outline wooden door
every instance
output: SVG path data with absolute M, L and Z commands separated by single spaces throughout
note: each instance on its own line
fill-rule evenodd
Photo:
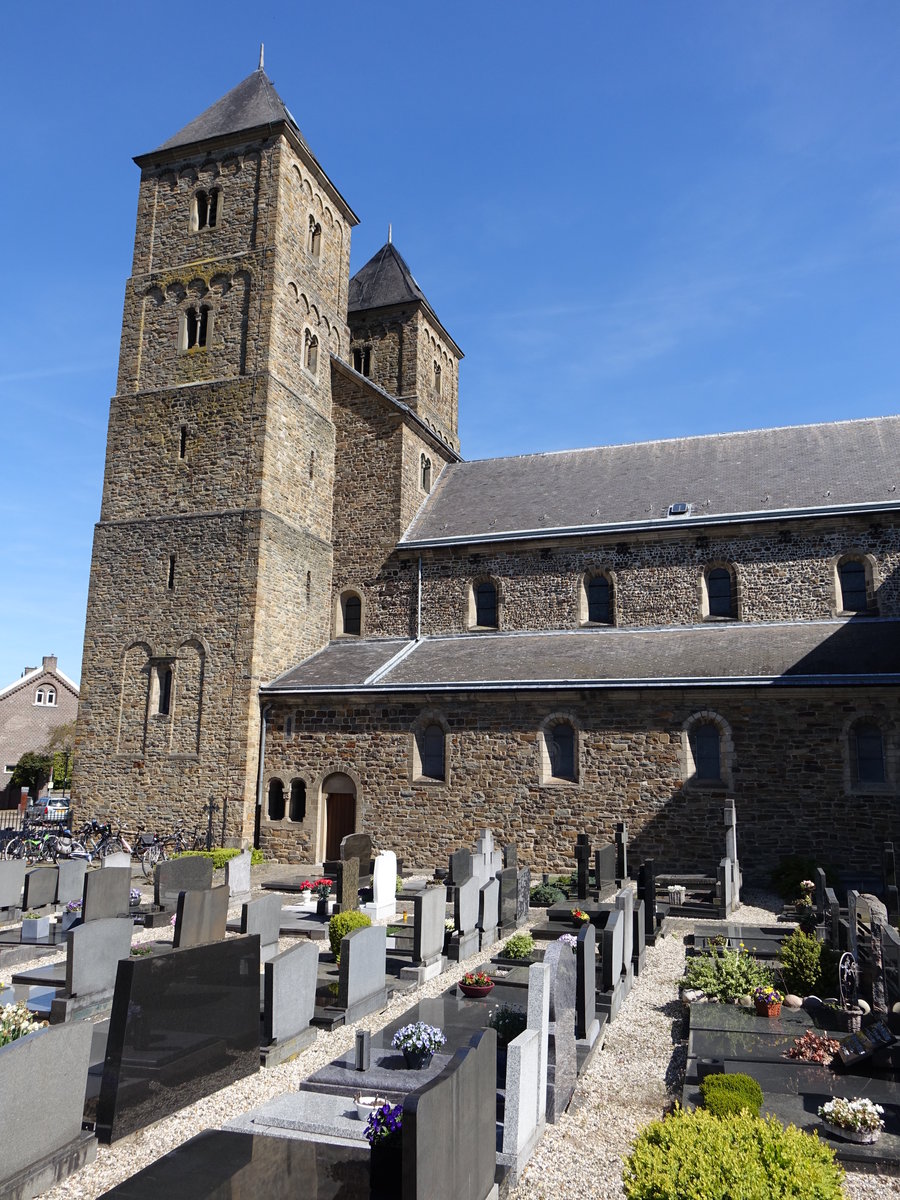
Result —
M 326 842 L 325 859 L 330 860 L 340 860 L 340 842 L 346 835 L 355 832 L 355 796 L 351 793 L 329 793 L 327 797 L 326 816 Z

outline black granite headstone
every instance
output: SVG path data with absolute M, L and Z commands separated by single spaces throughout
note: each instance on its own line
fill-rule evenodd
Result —
M 462 849 L 456 851 L 449 856 L 449 866 L 450 874 L 448 882 L 457 887 L 461 886 L 468 879 L 472 877 L 472 855 L 470 851 Z
M 596 1014 L 596 933 L 593 924 L 587 924 L 582 926 L 577 935 L 576 962 L 575 1037 L 580 1040 L 585 1039 Z
M 637 893 L 638 899 L 643 901 L 644 907 L 645 929 L 645 937 L 651 940 L 655 938 L 656 926 L 656 885 L 655 864 L 654 860 L 650 859 L 644 861 L 640 866 L 638 872 Z
M 819 920 L 824 919 L 827 907 L 826 898 L 827 881 L 825 871 L 821 868 L 816 868 L 814 873 L 815 891 L 815 905 Z
M 606 887 L 611 888 L 615 887 L 617 863 L 617 847 L 613 844 L 606 844 L 594 853 L 595 886 L 599 891 Z
M 357 859 L 357 886 L 371 886 L 372 854 L 372 839 L 368 833 L 354 833 L 345 836 L 342 840 L 340 846 L 340 859 L 343 864 L 352 859 Z
M 517 867 L 518 865 L 517 847 L 515 843 L 508 843 L 503 848 L 503 856 L 504 868 Z
M 504 868 L 499 874 L 500 885 L 499 910 L 500 925 L 504 930 L 513 928 L 516 924 L 517 902 L 517 871 L 514 866 Z
M 577 899 L 586 899 L 588 895 L 591 850 L 589 836 L 585 833 L 579 833 L 576 839 L 575 853 L 577 876 Z
M 248 936 L 145 958 L 123 960 L 119 964 L 102 1080 L 96 1109 L 96 1133 L 101 1142 L 110 1143 L 259 1070 L 259 937 Z

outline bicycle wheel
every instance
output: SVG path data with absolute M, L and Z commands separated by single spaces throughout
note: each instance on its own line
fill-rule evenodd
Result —
M 98 849 L 100 859 L 106 859 L 110 854 L 125 853 L 129 853 L 118 836 L 113 836 L 104 841 Z
M 26 848 L 22 839 L 17 837 L 10 840 L 6 845 L 4 852 L 4 858 L 9 860 L 14 859 L 23 859 L 26 855 Z
M 59 837 L 52 835 L 44 839 L 41 848 L 41 861 L 51 861 L 56 863 L 60 855 Z
M 164 848 L 158 844 L 153 844 L 147 848 L 141 860 L 143 872 L 146 877 L 151 878 L 153 875 L 155 867 L 159 862 L 165 861 L 166 855 Z

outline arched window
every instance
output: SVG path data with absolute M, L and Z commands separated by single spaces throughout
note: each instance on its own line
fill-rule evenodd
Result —
M 55 687 L 48 685 L 46 689 L 46 704 L 49 706 L 55 706 L 57 701 L 57 695 Z
M 217 224 L 219 209 L 219 193 L 217 189 L 212 189 L 208 192 L 201 190 L 195 193 L 192 210 L 192 229 L 201 230 L 207 228 L 214 228 Z
M 545 732 L 546 749 L 549 762 L 549 771 L 552 778 L 572 781 L 576 779 L 575 766 L 575 731 L 571 724 L 564 722 L 559 722 L 550 726 Z
M 298 823 L 304 821 L 306 814 L 306 782 L 302 779 L 296 778 L 291 781 L 290 790 L 289 815 L 290 821 Z
M 360 636 L 362 621 L 362 604 L 360 596 L 354 592 L 345 592 L 340 599 L 340 634 Z
M 732 786 L 732 767 L 733 745 L 730 728 L 726 722 L 714 712 L 705 711 L 694 714 L 685 724 L 682 731 L 685 781 L 688 786 L 728 788 Z
M 728 618 L 734 618 L 736 610 L 732 572 L 727 568 L 722 566 L 709 569 L 705 576 L 706 606 L 706 615 L 711 617 Z
M 312 373 L 315 374 L 317 370 L 318 350 L 318 338 L 307 329 L 305 333 L 305 349 L 304 360 L 306 368 Z
M 321 226 L 311 214 L 309 218 L 308 243 L 308 251 L 315 256 L 320 255 L 321 243 Z
M 853 727 L 851 746 L 851 764 L 854 776 L 854 782 L 859 785 L 872 784 L 884 784 L 886 780 L 884 746 L 882 734 L 878 726 L 870 722 L 860 722 Z
M 695 725 L 690 734 L 690 743 L 695 769 L 695 778 L 700 781 L 718 781 L 721 777 L 720 732 L 717 726 L 711 722 L 703 722 Z
M 425 727 L 421 734 L 420 741 L 421 775 L 426 778 L 443 780 L 445 776 L 445 734 L 441 726 L 435 723 L 431 723 Z
M 433 365 L 433 384 L 435 391 L 439 394 L 441 393 L 442 371 L 440 365 L 436 360 Z
M 485 628 L 497 628 L 498 624 L 497 597 L 497 589 L 495 583 L 491 580 L 481 580 L 474 585 L 474 626 Z
M 584 590 L 584 608 L 585 618 L 588 623 L 607 624 L 613 624 L 612 589 L 608 577 L 604 574 L 597 573 L 588 576 L 585 581 Z
M 282 820 L 285 815 L 285 799 L 283 782 L 277 778 L 270 779 L 268 790 L 268 819 L 274 821 Z
M 421 486 L 424 491 L 430 492 L 431 488 L 432 472 L 432 463 L 430 457 L 423 453 L 420 462 L 420 474 Z
M 211 307 L 205 304 L 198 307 L 192 307 L 183 312 L 181 331 L 181 349 L 188 350 L 205 347 L 208 343 L 211 321 Z
M 46 703 L 46 690 L 44 687 L 40 687 L 36 690 L 35 699 L 35 704 L 39 706 L 44 706 Z
M 869 608 L 867 571 L 865 562 L 857 558 L 849 558 L 840 561 L 837 568 L 839 589 L 838 606 L 839 610 L 845 612 L 867 612 Z
M 369 377 L 371 368 L 371 348 L 367 346 L 353 349 L 353 366 L 356 371 L 364 376 Z

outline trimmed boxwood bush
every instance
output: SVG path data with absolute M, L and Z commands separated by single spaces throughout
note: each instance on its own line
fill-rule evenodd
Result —
M 784 982 L 788 990 L 803 996 L 819 992 L 821 985 L 821 971 L 822 943 L 814 936 L 807 935 L 799 928 L 783 941 L 779 950 L 779 954 Z
M 208 851 L 186 851 L 170 856 L 173 858 L 192 857 L 212 858 L 214 869 L 223 869 L 229 860 L 239 855 L 242 851 L 235 848 L 215 848 Z M 258 849 L 251 849 L 251 866 L 260 865 L 264 860 L 263 850 Z
M 355 910 L 349 910 L 332 916 L 329 922 L 329 940 L 332 953 L 339 959 L 342 939 L 352 930 L 372 925 L 370 916 Z
M 566 900 L 565 893 L 551 884 L 540 883 L 530 889 L 530 904 L 535 907 L 542 907 L 547 908 Z
M 802 1132 L 793 1126 L 784 1127 L 773 1117 L 764 1119 L 745 1113 L 720 1119 L 702 1108 L 690 1113 L 678 1108 L 670 1117 L 652 1123 L 641 1132 L 624 1167 L 623 1186 L 627 1200 L 738 1200 L 841 1200 L 844 1173 L 835 1160 L 834 1152 L 816 1137 Z
M 534 949 L 534 940 L 531 934 L 522 932 L 511 936 L 502 948 L 502 956 L 511 959 L 525 959 L 531 956 Z
M 717 1073 L 706 1076 L 700 1083 L 700 1089 L 705 1108 L 716 1116 L 722 1117 L 738 1113 L 744 1108 L 754 1116 L 758 1116 L 763 1102 L 763 1092 L 758 1082 L 750 1076 L 740 1073 L 729 1074 Z

